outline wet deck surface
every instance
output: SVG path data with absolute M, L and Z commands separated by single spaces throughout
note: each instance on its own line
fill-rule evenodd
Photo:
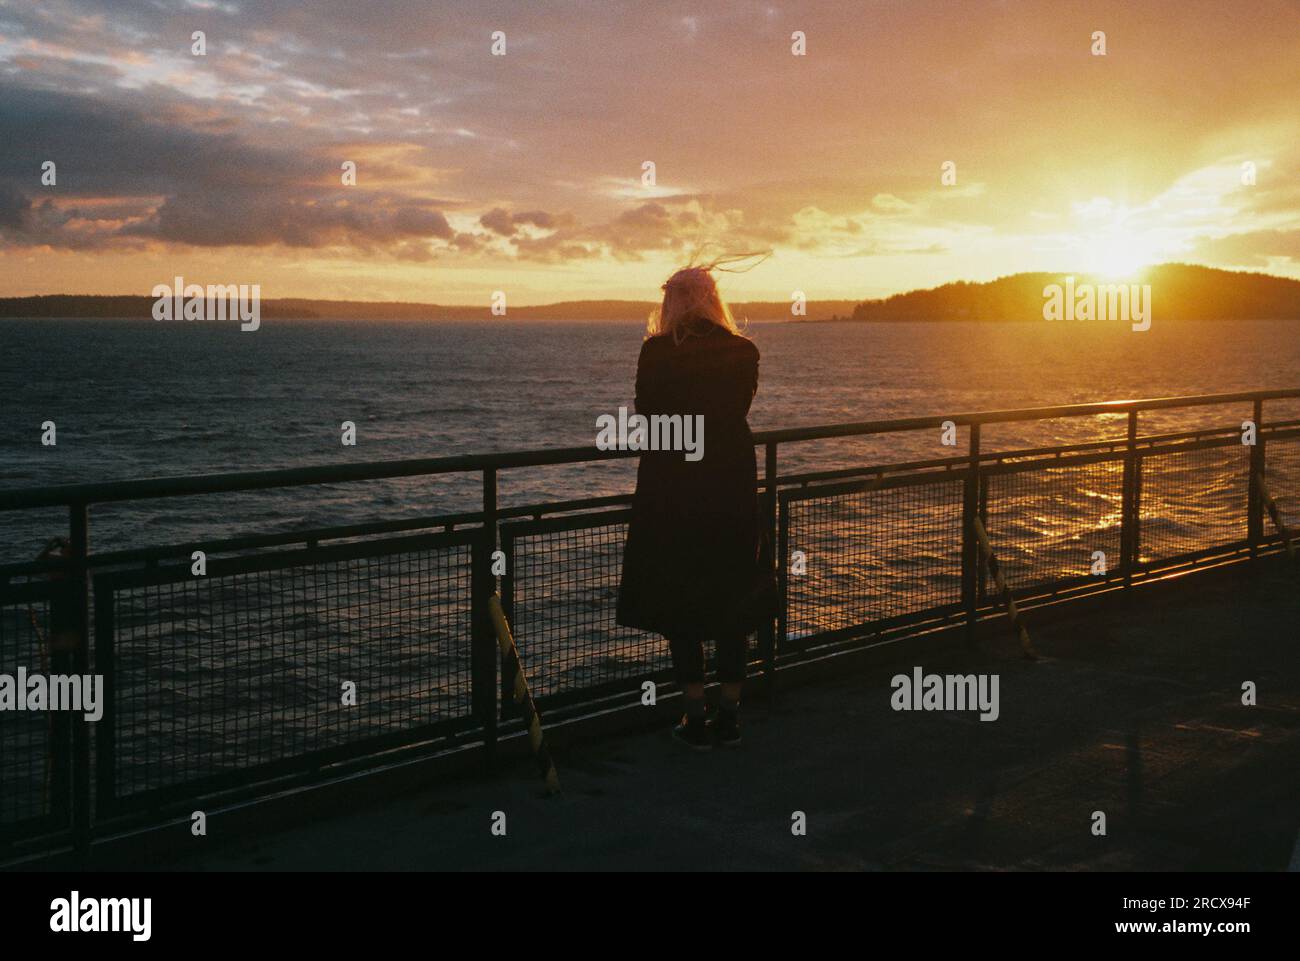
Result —
M 1043 660 L 1033 664 L 1006 652 L 955 652 L 921 661 L 927 673 L 997 673 L 1000 677 L 1000 718 L 982 723 L 974 713 L 894 712 L 889 679 L 917 663 L 902 646 L 897 662 L 786 693 L 773 711 L 747 706 L 743 747 L 693 755 L 670 740 L 666 730 L 589 742 L 556 752 L 565 794 L 542 798 L 532 764 L 515 764 L 493 780 L 463 780 L 279 833 L 219 843 L 220 818 L 213 818 L 202 854 L 164 866 L 185 869 L 403 870 L 526 869 L 894 869 L 1285 870 L 1293 861 L 1300 821 L 1300 573 L 1273 565 L 1261 578 L 1242 572 L 1178 588 L 1162 604 L 1142 601 L 1044 625 L 1034 633 Z M 1244 681 L 1256 682 L 1258 705 L 1241 705 Z M 507 836 L 490 834 L 493 811 L 506 814 Z M 806 812 L 807 836 L 791 835 L 794 811 Z M 1107 836 L 1092 835 L 1093 811 L 1106 813 Z

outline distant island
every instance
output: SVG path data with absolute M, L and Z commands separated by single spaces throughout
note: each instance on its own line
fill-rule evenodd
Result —
M 1081 273 L 1070 274 L 1040 272 L 1015 274 L 980 284 L 961 281 L 926 290 L 914 291 L 858 304 L 846 320 L 864 322 L 1042 320 L 1046 289 L 1052 285 L 1063 285 L 1068 277 L 1074 277 L 1074 286 L 1149 285 L 1154 314 L 1157 318 L 1180 320 L 1300 319 L 1300 281 L 1259 273 L 1237 272 L 1187 264 L 1168 264 L 1146 268 L 1130 278 Z
M 875 300 L 808 300 L 805 315 L 793 315 L 790 301 L 733 303 L 736 318 L 753 321 L 835 322 L 1030 321 L 1043 318 L 1044 288 L 1073 277 L 1076 285 L 1149 285 L 1155 317 L 1181 320 L 1300 319 L 1300 281 L 1260 273 L 1231 271 L 1187 264 L 1168 264 L 1147 268 L 1130 278 L 1041 272 L 1016 274 L 986 282 L 961 281 Z M 440 321 L 493 319 L 489 305 L 444 305 L 402 302 L 371 302 L 288 298 L 262 300 L 261 317 L 273 319 L 413 320 Z M 0 298 L 0 318 L 151 318 L 154 298 L 147 296 L 58 295 Z M 654 304 L 648 301 L 610 300 L 580 300 L 533 306 L 509 306 L 508 319 L 643 321 Z
M 262 319 L 426 320 L 441 321 L 494 320 L 489 305 L 445 305 L 404 302 L 319 300 L 295 298 L 264 299 L 260 302 Z M 0 318 L 151 318 L 154 298 L 146 296 L 59 295 L 0 298 Z M 655 304 L 648 301 L 604 300 L 582 300 L 531 306 L 508 306 L 506 319 L 529 320 L 571 320 L 644 321 Z M 806 319 L 792 316 L 790 301 L 733 303 L 731 307 L 738 320 L 781 321 Z M 837 315 L 848 316 L 859 303 L 853 300 L 808 301 L 807 317 L 827 319 Z

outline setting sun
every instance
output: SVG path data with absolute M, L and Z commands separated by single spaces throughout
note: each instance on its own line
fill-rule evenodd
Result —
M 1091 239 L 1084 262 L 1088 270 L 1109 278 L 1131 278 L 1158 260 L 1153 244 L 1140 238 L 1117 232 L 1112 235 Z

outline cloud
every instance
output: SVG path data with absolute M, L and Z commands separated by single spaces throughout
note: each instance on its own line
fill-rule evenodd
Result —
M 556 225 L 556 218 L 544 211 L 529 211 L 513 215 L 515 225 L 530 224 L 540 229 L 553 229 Z
M 1194 245 L 1195 256 L 1210 264 L 1241 267 L 1272 267 L 1277 260 L 1284 259 L 1300 262 L 1300 229 L 1287 230 L 1270 230 L 1247 232 L 1211 239 L 1202 240 Z
M 189 192 L 168 198 L 148 221 L 127 229 L 125 234 L 197 246 L 264 246 L 274 244 L 306 248 L 346 245 L 368 250 L 414 238 L 449 240 L 454 234 L 442 212 L 386 196 L 349 196 L 306 189 L 285 197 L 286 190 L 249 189 L 218 194 Z
M 587 260 L 600 257 L 626 262 L 642 260 L 650 256 L 668 254 L 680 259 L 706 247 L 732 249 L 765 249 L 768 245 L 744 228 L 744 214 L 738 209 L 724 207 L 705 197 L 678 196 L 667 200 L 648 200 L 625 208 L 608 220 L 583 225 L 577 224 L 571 216 L 534 217 L 537 212 L 511 217 L 511 226 L 528 217 L 528 222 L 538 226 L 549 224 L 554 228 L 544 236 L 512 235 L 511 240 L 516 255 L 521 259 L 554 262 L 565 260 Z M 500 233 L 506 223 L 497 211 L 491 211 L 483 223 Z
M 331 149 L 261 146 L 232 133 L 161 123 L 130 109 L 110 107 L 70 95 L 10 88 L 0 95 L 0 128 L 22 130 L 24 135 L 0 141 L 0 221 L 6 244 L 91 249 L 148 240 L 201 247 L 278 245 L 308 248 L 341 245 L 411 257 L 411 241 L 449 241 L 455 234 L 437 202 L 406 191 L 343 187 Z M 40 164 L 47 159 L 56 161 L 58 179 L 55 187 L 40 187 Z
M 0 183 L 0 228 L 8 228 L 15 229 L 21 226 L 25 216 L 31 206 L 31 201 L 23 196 L 10 186 Z
M 910 213 L 916 210 L 916 206 L 890 193 L 880 193 L 875 196 L 871 202 L 874 209 L 887 213 Z
M 530 225 L 542 230 L 551 230 L 556 228 L 561 219 L 541 210 L 527 211 L 513 214 L 503 208 L 497 207 L 479 217 L 479 224 L 502 237 L 514 237 L 522 225 Z
M 511 236 L 516 231 L 513 219 L 509 212 L 502 208 L 496 208 L 480 217 L 480 224 L 490 230 L 503 236 Z

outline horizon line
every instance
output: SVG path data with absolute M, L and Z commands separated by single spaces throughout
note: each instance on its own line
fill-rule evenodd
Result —
M 1040 275 L 1068 277 L 1110 277 L 1105 271 L 1032 270 L 1000 275 L 989 280 L 952 279 L 930 287 L 919 287 L 877 297 L 808 297 L 805 302 L 809 304 L 828 304 L 843 303 L 862 304 L 885 301 L 895 297 L 936 290 L 956 284 L 986 285 L 1013 278 Z M 486 310 L 484 304 L 442 303 L 427 301 L 345 299 L 292 295 L 263 298 L 266 303 L 301 301 L 321 304 L 420 307 L 448 310 Z M 1182 267 L 1231 274 L 1258 276 L 1299 284 L 1300 280 L 1261 269 L 1212 267 L 1208 265 L 1174 261 L 1140 267 L 1127 275 L 1111 277 L 1112 283 L 1130 282 L 1149 271 L 1173 267 Z M 512 304 L 511 309 L 537 309 L 607 303 L 653 308 L 659 301 L 620 297 L 594 297 L 569 299 L 537 303 Z M 130 297 L 148 299 L 155 296 L 151 293 L 60 293 L 0 295 L 0 302 L 60 297 L 105 299 Z M 732 299 L 727 302 L 734 305 L 772 305 L 789 303 L 789 297 L 776 299 Z

